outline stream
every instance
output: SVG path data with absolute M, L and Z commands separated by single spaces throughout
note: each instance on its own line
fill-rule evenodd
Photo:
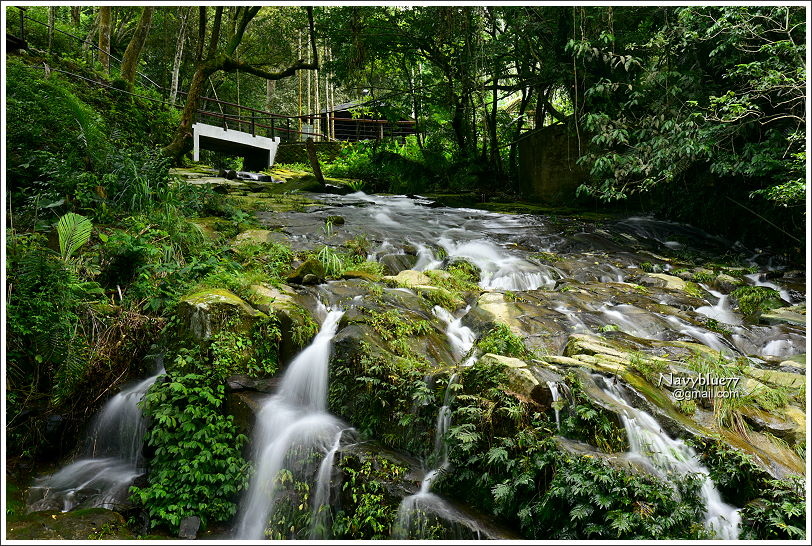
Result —
M 480 355 L 473 348 L 479 332 L 477 317 L 484 309 L 501 317 L 534 348 L 560 355 L 570 334 L 597 335 L 608 332 L 647 342 L 696 342 L 728 358 L 743 358 L 755 366 L 793 366 L 784 360 L 805 353 L 806 333 L 803 326 L 789 323 L 752 324 L 736 310 L 728 293 L 708 283 L 698 283 L 698 293 L 687 295 L 660 287 L 661 279 L 641 271 L 643 263 L 653 263 L 672 280 L 675 265 L 660 255 L 690 249 L 711 257 L 738 248 L 746 264 L 760 266 L 760 272 L 739 275 L 744 283 L 777 289 L 786 306 L 805 300 L 801 282 L 783 281 L 782 272 L 771 259 L 685 225 L 640 216 L 595 224 L 571 219 L 445 207 L 421 197 L 371 196 L 360 192 L 344 196 L 318 195 L 320 203 L 305 212 L 257 213 L 267 228 L 281 230 L 295 250 L 315 250 L 326 244 L 336 247 L 360 235 L 370 243 L 367 259 L 385 264 L 392 275 L 406 268 L 418 271 L 436 270 L 458 258 L 478 266 L 483 296 L 453 311 L 436 305 L 431 310 L 456 366 L 472 365 Z M 284 478 L 309 483 L 312 516 L 309 539 L 329 538 L 331 495 L 335 480 L 334 462 L 342 447 L 357 441 L 355 429 L 328 411 L 327 394 L 331 346 L 344 313 L 363 298 L 358 294 L 344 304 L 330 294 L 336 285 L 332 281 L 316 287 L 329 306 L 319 302 L 316 314 L 322 326 L 312 342 L 288 365 L 275 392 L 262 400 L 251 442 L 255 470 L 240 504 L 232 539 L 262 539 L 277 507 L 292 500 Z M 52 475 L 39 478 L 31 489 L 29 510 L 68 509 L 93 506 L 116 508 L 134 479 L 145 471 L 141 450 L 145 424 L 136 405 L 158 374 L 127 387 L 109 400 L 94 421 L 81 457 Z M 631 446 L 630 455 L 666 481 L 671 476 L 699 476 L 706 515 L 705 526 L 719 539 L 734 539 L 738 537 L 739 509 L 725 503 L 692 449 L 663 430 L 655 416 L 628 404 L 625 388 L 596 374 L 596 383 L 617 406 Z M 478 535 L 477 523 L 430 490 L 436 477 L 450 468 L 445 437 L 451 422 L 456 375 L 452 375 L 436 419 L 433 448 L 417 493 L 403 497 L 393 537 L 420 539 L 429 514 Z M 566 404 L 565 385 L 545 380 L 552 399 L 556 426 L 560 427 L 560 408 Z M 333 230 L 322 229 L 327 218 L 341 216 L 342 222 Z M 403 291 L 417 297 L 408 288 L 385 289 Z

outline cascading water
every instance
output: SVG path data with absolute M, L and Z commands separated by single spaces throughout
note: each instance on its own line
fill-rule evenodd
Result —
M 668 480 L 670 475 L 687 476 L 695 476 L 701 478 L 700 494 L 706 506 L 705 526 L 720 539 L 733 540 L 738 539 L 738 530 L 741 519 L 738 509 L 723 502 L 720 493 L 710 478 L 708 469 L 700 463 L 694 450 L 679 439 L 673 439 L 666 434 L 654 418 L 649 414 L 632 406 L 625 401 L 620 386 L 614 381 L 607 380 L 599 374 L 594 374 L 595 381 L 609 397 L 614 400 L 621 409 L 620 415 L 628 437 L 630 448 L 630 455 L 642 462 L 662 478 Z
M 558 387 L 559 383 L 555 381 L 547 381 L 548 386 L 551 394 L 553 403 L 552 406 L 554 410 L 557 429 L 560 430 L 560 414 L 557 402 L 561 399 Z
M 155 375 L 127 387 L 111 398 L 94 420 L 87 438 L 82 458 L 72 463 L 53 474 L 39 478 L 29 490 L 29 511 L 52 510 L 68 511 L 78 507 L 99 507 L 111 509 L 126 503 L 129 487 L 135 478 L 144 473 L 141 449 L 146 429 L 146 423 L 138 404 L 148 389 L 164 371 L 162 367 Z
M 435 306 L 432 311 L 434 315 L 446 324 L 446 335 L 449 341 L 454 358 L 458 362 L 469 353 L 476 339 L 476 334 L 469 328 L 462 325 L 462 320 L 471 308 L 467 306 L 459 318 L 455 318 L 450 312 L 439 306 Z M 472 356 L 465 361 L 462 365 L 471 365 L 476 358 Z
M 434 450 L 431 457 L 435 462 L 436 466 L 425 474 L 418 492 L 403 499 L 398 509 L 398 522 L 394 532 L 395 538 L 419 538 L 423 536 L 429 523 L 429 514 L 447 521 L 462 522 L 467 519 L 452 508 L 449 504 L 440 497 L 430 492 L 431 486 L 440 473 L 446 470 L 449 465 L 445 436 L 450 426 L 451 414 L 450 404 L 453 400 L 453 387 L 456 383 L 457 375 L 453 373 L 447 385 L 443 404 L 438 412 L 434 440 Z
M 328 372 L 331 343 L 344 311 L 332 310 L 327 313 L 321 328 L 312 343 L 299 354 L 289 366 L 282 379 L 277 393 L 267 399 L 257 417 L 257 428 L 253 441 L 257 467 L 240 508 L 236 533 L 236 539 L 264 539 L 267 524 L 283 488 L 278 481 L 280 470 L 289 469 L 297 479 L 315 480 L 314 516 L 311 536 L 319 535 L 325 522 L 323 504 L 329 501 L 329 486 L 334 455 L 340 445 L 342 433 L 349 427 L 326 411 Z M 322 455 L 322 463 L 314 467 L 312 454 Z
M 712 306 L 704 306 L 696 308 L 696 312 L 723 323 L 727 324 L 736 325 L 741 324 L 741 318 L 733 311 L 729 301 L 729 296 L 714 290 L 703 284 L 701 286 L 712 295 L 717 298 L 717 303 Z

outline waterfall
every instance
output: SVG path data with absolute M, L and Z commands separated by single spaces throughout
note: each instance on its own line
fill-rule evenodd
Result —
M 118 505 L 126 503 L 129 487 L 135 478 L 144 473 L 141 450 L 146 429 L 146 423 L 138 404 L 149 388 L 165 370 L 161 368 L 155 375 L 124 388 L 107 402 L 92 423 L 81 458 L 50 475 L 38 478 L 29 491 L 29 511 L 52 510 L 68 511 L 80 506 L 114 509 Z
M 453 400 L 454 386 L 457 380 L 457 374 L 452 374 L 446 389 L 443 404 L 438 412 L 434 440 L 434 450 L 429 459 L 434 461 L 436 466 L 425 474 L 418 492 L 403 499 L 398 510 L 398 521 L 393 534 L 396 539 L 422 538 L 434 518 L 460 524 L 478 533 L 478 529 L 475 523 L 455 509 L 439 496 L 430 492 L 431 486 L 438 476 L 447 469 L 449 465 L 447 447 L 445 436 L 450 426 L 451 416 L 450 406 Z
M 344 311 L 330 310 L 313 342 L 296 357 L 284 374 L 277 393 L 265 401 L 257 417 L 257 428 L 253 440 L 256 469 L 240 508 L 235 538 L 244 539 L 264 539 L 267 522 L 273 513 L 275 501 L 279 500 L 283 489 L 278 482 L 280 469 L 290 470 L 296 479 L 311 480 L 315 474 L 314 523 L 311 535 L 320 533 L 316 526 L 327 521 L 315 516 L 322 511 L 322 503 L 329 500 L 329 487 L 333 458 L 340 444 L 341 433 L 349 427 L 326 411 L 328 371 L 331 343 Z M 322 463 L 315 467 L 313 455 L 321 455 Z
M 432 311 L 434 315 L 446 324 L 446 334 L 454 357 L 457 363 L 469 353 L 476 339 L 476 334 L 469 328 L 462 325 L 462 318 L 471 310 L 468 305 L 460 317 L 455 319 L 451 313 L 442 307 L 436 305 Z M 464 362 L 463 365 L 471 365 L 476 358 L 471 357 Z
M 610 381 L 598 374 L 593 375 L 601 389 L 622 408 L 621 416 L 629 441 L 631 455 L 645 464 L 666 480 L 670 474 L 685 476 L 699 476 L 702 480 L 700 494 L 706 506 L 705 521 L 706 528 L 715 534 L 717 539 L 734 540 L 738 538 L 740 518 L 739 509 L 724 503 L 718 490 L 709 475 L 709 470 L 699 462 L 696 452 L 681 440 L 669 437 L 651 415 L 628 404 L 623 397 L 620 388 L 615 381 Z
M 741 318 L 733 311 L 729 301 L 729 296 L 721 293 L 710 288 L 704 284 L 699 285 L 719 300 L 712 306 L 703 306 L 696 308 L 696 312 L 726 324 L 736 325 L 741 324 Z
M 553 402 L 552 406 L 554 410 L 557 429 L 560 430 L 560 414 L 556 403 L 561 399 L 560 394 L 558 388 L 558 383 L 555 381 L 547 381 L 547 384 L 551 393 L 552 398 Z

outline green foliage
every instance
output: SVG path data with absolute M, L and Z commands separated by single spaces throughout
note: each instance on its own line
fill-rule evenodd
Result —
M 428 454 L 432 445 L 432 434 L 443 391 L 427 387 L 426 371 L 430 367 L 428 363 L 415 359 L 413 353 L 404 358 L 384 351 L 360 340 L 350 351 L 340 350 L 331 363 L 328 397 L 328 405 L 333 412 L 352 423 L 362 436 L 378 439 L 383 445 L 417 454 Z
M 274 316 L 258 321 L 247 334 L 238 331 L 233 323 L 226 324 L 221 330 L 214 335 L 208 348 L 215 376 L 223 380 L 230 375 L 237 374 L 242 374 L 254 377 L 273 376 L 278 372 L 279 366 L 278 348 L 281 337 L 278 321 Z
M 396 521 L 399 501 L 387 493 L 383 481 L 396 481 L 402 479 L 408 470 L 382 456 L 362 460 L 355 456 L 342 456 L 338 466 L 343 475 L 341 507 L 334 516 L 332 524 L 332 537 L 337 540 L 373 540 L 390 539 L 391 530 Z
M 565 382 L 569 391 L 569 402 L 562 412 L 560 420 L 561 426 L 561 434 L 567 437 L 582 441 L 594 446 L 606 453 L 624 452 L 628 447 L 627 433 L 616 415 L 596 405 L 583 390 L 582 384 L 577 375 L 571 373 L 565 376 Z
M 153 453 L 147 479 L 148 485 L 141 487 L 131 486 L 131 498 L 146 510 L 152 528 L 165 524 L 175 532 L 184 516 L 199 516 L 204 529 L 209 523 L 228 521 L 237 511 L 236 496 L 247 484 L 247 464 L 240 451 L 248 438 L 237 433 L 232 417 L 223 415 L 224 385 L 212 385 L 210 378 L 196 373 L 172 377 L 162 376 L 150 389 L 139 406 L 152 423 L 145 440 Z
M 741 506 L 748 504 L 765 490 L 770 477 L 747 453 L 730 446 L 719 440 L 706 439 L 693 441 L 694 447 L 698 448 L 703 463 L 709 470 L 709 475 L 723 496 L 729 503 Z
M 744 314 L 751 317 L 758 315 L 760 313 L 782 306 L 780 294 L 775 290 L 771 288 L 760 286 L 745 286 L 735 289 L 731 294 L 732 299 L 736 302 L 740 311 Z
M 61 255 L 62 259 L 66 260 L 72 256 L 75 251 L 89 241 L 93 225 L 91 221 L 84 217 L 73 213 L 68 213 L 60 218 L 57 224 L 57 230 Z
M 803 478 L 796 477 L 786 480 L 767 480 L 766 489 L 762 490 L 760 498 L 750 503 L 741 510 L 742 529 L 740 538 L 747 540 L 803 540 L 806 536 L 806 511 L 805 484 Z
M 503 323 L 496 323 L 492 328 L 477 341 L 476 345 L 478 349 L 485 353 L 490 353 L 523 359 L 532 358 L 534 354 L 526 348 L 522 339 L 511 330 L 510 327 Z

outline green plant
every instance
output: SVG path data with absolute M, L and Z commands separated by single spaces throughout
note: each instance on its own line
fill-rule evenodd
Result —
M 490 353 L 524 359 L 531 358 L 534 356 L 532 352 L 526 348 L 522 339 L 511 330 L 509 326 L 503 323 L 496 323 L 493 327 L 478 340 L 476 344 L 477 348 L 486 353 Z
M 242 458 L 241 449 L 247 440 L 245 436 L 237 433 L 232 417 L 223 415 L 224 388 L 222 384 L 213 385 L 209 377 L 192 373 L 173 377 L 162 376 L 149 390 L 139 405 L 152 424 L 146 435 L 146 442 L 153 454 L 147 478 L 147 486 L 131 486 L 131 499 L 146 510 L 152 528 L 164 524 L 176 532 L 182 519 L 187 516 L 198 516 L 204 529 L 209 523 L 228 520 L 237 512 L 236 496 L 247 484 L 247 462 Z
M 61 255 L 63 260 L 67 260 L 83 245 L 89 241 L 93 225 L 91 221 L 80 215 L 72 213 L 68 213 L 61 217 L 57 224 L 57 230 Z
M 732 299 L 736 302 L 740 311 L 744 314 L 751 317 L 774 308 L 781 307 L 782 305 L 780 294 L 775 290 L 771 288 L 760 286 L 746 286 L 735 289 L 731 294 Z
M 803 478 L 796 477 L 784 480 L 767 480 L 765 489 L 761 491 L 760 497 L 747 505 L 741 510 L 742 522 L 742 529 L 741 538 L 747 540 L 803 540 L 806 536 L 806 513 L 805 484 Z
M 344 264 L 341 255 L 332 248 L 332 247 L 325 245 L 316 253 L 315 258 L 323 267 L 326 275 L 332 277 L 340 277 L 344 270 Z

